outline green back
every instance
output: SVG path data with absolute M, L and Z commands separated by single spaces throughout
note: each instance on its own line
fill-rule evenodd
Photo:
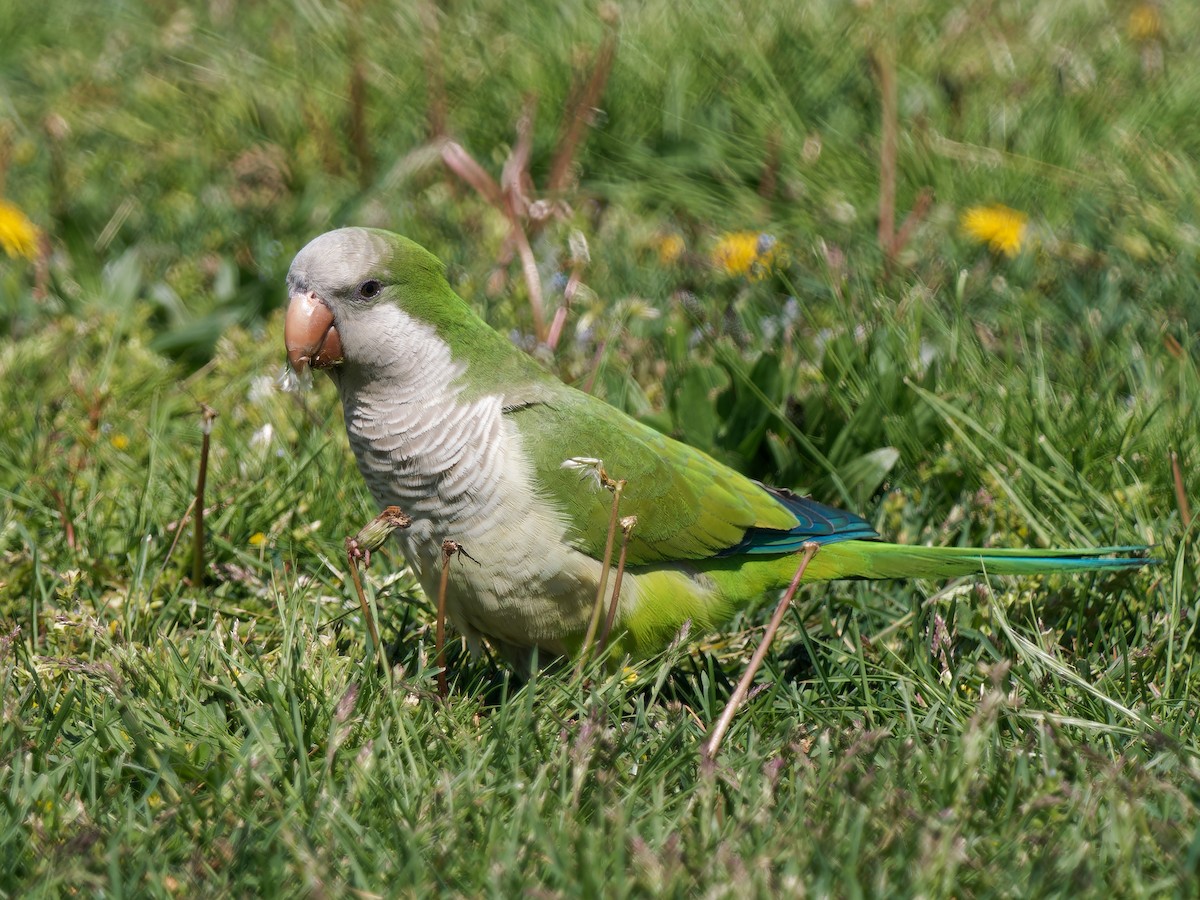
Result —
M 762 487 L 699 450 L 669 438 L 595 398 L 559 384 L 552 399 L 514 410 L 509 414 L 523 436 L 525 453 L 532 463 L 537 487 L 566 514 L 573 527 L 572 545 L 597 559 L 603 555 L 613 497 L 583 470 L 562 468 L 563 461 L 574 458 L 599 458 L 610 477 L 626 481 L 619 514 L 638 516 L 628 547 L 628 564 L 635 565 L 708 558 L 738 543 L 751 526 L 785 529 L 795 526 L 796 518 Z

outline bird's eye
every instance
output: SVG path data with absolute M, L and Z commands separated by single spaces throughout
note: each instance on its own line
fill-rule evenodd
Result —
M 370 279 L 360 284 L 356 290 L 356 295 L 361 299 L 371 299 L 378 295 L 382 289 L 382 285 L 378 280 Z

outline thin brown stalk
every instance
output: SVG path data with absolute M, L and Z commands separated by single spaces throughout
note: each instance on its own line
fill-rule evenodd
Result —
M 613 481 L 602 471 L 602 479 L 606 479 L 605 485 L 612 491 L 613 495 L 610 518 L 602 562 L 602 570 L 588 627 L 580 651 L 575 673 L 577 678 L 581 673 L 598 628 L 605 597 L 618 521 L 620 499 L 625 486 L 625 480 Z
M 597 377 L 606 347 L 606 340 L 601 340 L 598 344 L 591 364 L 589 374 L 582 388 L 584 393 L 591 394 L 595 380 Z
M 355 159 L 360 187 L 365 188 L 371 184 L 374 176 L 374 163 L 366 120 L 366 80 L 364 64 L 360 59 L 356 59 L 351 68 L 349 88 L 349 114 L 348 133 Z
M 357 168 L 359 185 L 363 189 L 370 185 L 374 175 L 374 165 L 369 132 L 366 120 L 366 68 L 362 55 L 364 29 L 362 20 L 363 14 L 363 0 L 353 0 L 349 5 L 347 36 L 348 53 L 352 58 L 349 77 L 348 94 L 348 112 L 347 133 Z
M 895 62 L 891 47 L 884 45 L 874 55 L 875 65 L 880 84 L 882 118 L 880 152 L 880 181 L 878 242 L 886 258 L 890 260 L 895 253 L 895 205 L 898 138 L 898 106 Z
M 626 563 L 628 546 L 630 535 L 637 522 L 637 516 L 628 516 L 621 519 L 622 540 L 612 594 L 609 607 L 598 643 L 598 655 L 603 656 L 614 624 L 619 602 L 622 581 Z
M 552 194 L 560 192 L 565 188 L 576 153 L 592 117 L 592 110 L 599 104 L 614 64 L 618 42 L 619 13 L 614 5 L 604 10 L 608 18 L 608 28 L 597 53 L 589 76 L 581 89 L 576 92 L 570 105 L 566 123 L 552 162 L 547 183 L 547 191 Z
M 1178 507 L 1180 511 L 1181 520 L 1185 530 L 1191 527 L 1192 514 L 1177 453 L 1172 450 L 1169 455 L 1172 470 L 1175 494 Z
M 381 654 L 382 645 L 373 615 L 365 595 L 358 569 L 360 559 L 364 567 L 369 567 L 372 553 L 379 550 L 396 529 L 409 527 L 413 519 L 398 506 L 388 506 L 353 536 L 344 539 L 351 576 L 375 651 L 382 665 L 386 668 L 385 660 Z
M 552 350 L 556 349 L 564 330 L 571 303 L 581 283 L 581 279 L 583 266 L 577 262 L 573 267 L 563 292 L 563 302 L 556 311 L 550 327 L 546 342 L 547 346 Z
M 759 195 L 768 200 L 773 199 L 776 192 L 781 161 L 782 140 L 778 127 L 773 127 L 768 134 L 766 142 L 766 157 L 758 190 Z
M 191 515 L 192 511 L 195 507 L 196 499 L 193 497 L 182 518 L 178 520 L 172 542 L 164 558 L 163 569 L 170 560 L 178 544 L 188 519 Z
M 440 35 L 439 11 L 434 0 L 424 0 L 420 5 L 419 10 L 423 31 L 422 38 L 427 96 L 427 118 L 429 134 L 432 139 L 443 138 L 447 132 L 447 108 L 444 81 L 442 75 L 441 63 L 442 57 Z
M 517 139 L 502 168 L 500 182 L 500 190 L 506 199 L 510 218 L 517 221 L 524 219 L 527 215 L 533 185 L 528 169 L 532 154 L 533 136 L 533 123 L 536 110 L 536 95 L 532 94 L 525 98 L 523 110 L 516 127 Z
M 206 404 L 201 404 L 202 428 L 202 442 L 194 504 L 193 557 L 192 580 L 194 585 L 199 586 L 204 582 L 205 567 L 204 497 L 205 493 L 211 432 L 217 412 Z
M 752 682 L 797 591 L 808 564 L 819 548 L 818 544 L 809 542 L 804 545 L 802 558 L 789 586 L 781 598 L 757 648 L 721 715 L 701 749 L 702 758 L 709 761 L 714 760 L 726 731 L 745 698 Z
M 443 566 L 440 580 L 437 607 L 435 643 L 436 664 L 439 670 L 437 676 L 437 687 L 439 697 L 444 700 L 448 695 L 444 646 L 445 636 L 446 602 L 450 562 L 453 556 L 460 551 L 460 547 L 455 541 L 448 539 L 443 541 L 442 550 L 442 558 Z
M 547 335 L 542 288 L 536 260 L 522 223 L 528 208 L 526 192 L 530 186 L 527 171 L 527 165 L 532 146 L 532 98 L 529 99 L 524 117 L 519 123 L 517 144 L 505 166 L 501 185 L 497 183 L 459 143 L 452 141 L 445 141 L 441 147 L 441 155 L 444 162 L 454 173 L 469 184 L 488 202 L 506 215 L 510 224 L 510 233 L 506 243 L 514 246 L 521 261 L 522 272 L 527 285 L 535 335 L 539 342 L 545 342 Z
M 483 169 L 467 150 L 455 141 L 446 141 L 441 146 L 441 155 L 444 162 L 453 172 L 470 185 L 489 203 L 503 212 L 506 208 L 503 195 L 500 187 L 487 171 Z
M 519 222 L 514 217 L 511 221 L 513 235 L 521 262 L 523 272 L 527 286 L 535 336 L 542 344 L 546 341 L 547 333 L 541 284 L 535 257 L 526 235 Z
M 373 651 L 377 654 L 381 654 L 382 646 L 376 624 L 366 597 L 358 569 L 360 557 L 349 551 L 348 558 L 351 577 L 367 626 L 372 643 Z
M 569 306 L 565 301 L 556 311 L 551 323 L 546 340 L 547 347 L 551 350 L 555 350 L 563 332 L 569 310 Z
M 919 192 L 912 209 L 907 215 L 894 239 L 893 250 L 893 255 L 899 255 L 907 245 L 916 227 L 927 215 L 933 200 L 932 188 L 926 187 Z
M 72 552 L 77 549 L 76 535 L 72 520 L 64 498 L 61 492 L 56 489 L 51 488 L 49 491 L 57 506 L 59 514 L 65 533 L 65 539 L 68 547 Z
M 38 238 L 38 249 L 34 271 L 34 285 L 32 295 L 33 299 L 39 301 L 46 300 L 49 295 L 50 263 L 53 249 L 49 235 L 44 232 L 40 232 Z

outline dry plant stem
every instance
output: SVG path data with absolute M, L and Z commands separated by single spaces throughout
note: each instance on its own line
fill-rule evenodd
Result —
M 510 221 L 511 238 L 519 255 L 527 287 L 535 335 L 539 342 L 545 342 L 547 337 L 542 287 L 536 261 L 523 222 L 527 219 L 530 203 L 528 193 L 532 191 L 532 182 L 527 170 L 532 153 L 533 119 L 536 108 L 536 97 L 532 95 L 526 98 L 523 112 L 517 123 L 517 140 L 502 170 L 500 188 L 505 200 L 504 209 Z
M 803 555 L 792 581 L 779 602 L 760 643 L 716 724 L 702 747 L 702 757 L 711 761 L 715 758 L 723 738 L 734 716 L 743 702 L 791 602 L 810 561 L 820 547 L 817 543 L 809 542 L 804 545 Z
M 758 190 L 759 195 L 770 201 L 775 196 L 781 162 L 782 141 L 779 128 L 774 126 L 768 134 L 766 144 L 766 157 Z
M 880 86 L 882 112 L 880 158 L 880 182 L 878 242 L 886 258 L 891 259 L 895 252 L 895 202 L 898 135 L 897 87 L 894 56 L 890 47 L 884 46 L 875 53 L 875 60 Z
M 637 516 L 629 516 L 621 520 L 622 540 L 612 594 L 608 610 L 598 642 L 598 655 L 603 656 L 614 624 L 619 603 L 620 593 L 626 561 L 628 544 L 631 533 L 637 522 Z
M 550 326 L 546 340 L 546 344 L 551 351 L 555 350 L 560 339 L 563 331 L 568 313 L 568 304 L 564 302 L 556 311 Z
M 584 393 L 591 394 L 603 359 L 604 352 L 606 348 L 606 340 L 601 340 L 597 345 L 590 368 L 589 375 L 582 389 Z
M 579 656 L 575 672 L 576 678 L 580 674 L 587 659 L 589 650 L 596 634 L 604 601 L 611 562 L 614 542 L 618 523 L 619 505 L 625 482 L 621 480 L 612 484 L 613 499 L 603 559 L 601 576 L 587 631 L 579 652 Z
M 203 403 L 201 407 L 202 423 L 202 442 L 197 483 L 195 495 L 195 505 L 192 580 L 194 585 L 199 586 L 204 582 L 205 562 L 204 499 L 211 432 L 217 412 Z
M 1175 493 L 1178 507 L 1180 511 L 1181 520 L 1185 530 L 1191 527 L 1192 513 L 1186 491 L 1182 473 L 1177 453 L 1172 450 L 1170 456 Z
M 38 250 L 34 272 L 34 284 L 32 296 L 35 301 L 45 301 L 49 295 L 50 265 L 51 256 L 53 249 L 49 235 L 43 232 L 38 236 Z
M 564 189 L 577 151 L 591 117 L 591 111 L 598 105 L 612 70 L 617 48 L 617 24 L 614 20 L 603 39 L 589 77 L 581 89 L 575 92 L 569 107 L 568 119 L 553 160 L 547 182 L 547 192 L 554 194 Z
M 550 327 L 546 342 L 550 350 L 555 350 L 563 332 L 571 303 L 581 281 L 581 266 L 576 264 L 573 268 L 563 292 L 563 302 L 556 311 Z
M 544 342 L 547 334 L 540 277 L 538 273 L 536 259 L 521 221 L 524 199 L 517 187 L 523 190 L 528 176 L 521 167 L 529 156 L 524 146 L 527 141 L 519 127 L 517 148 L 503 178 L 506 186 L 499 185 L 460 144 L 448 140 L 441 147 L 442 160 L 451 170 L 475 189 L 486 201 L 505 214 L 510 224 L 509 240 L 515 247 L 521 262 L 522 270 L 527 286 L 535 335 L 539 342 Z
M 159 582 L 171 560 L 177 547 L 191 515 L 196 501 L 193 496 L 183 516 L 174 525 L 168 524 L 168 530 L 174 529 L 174 537 L 158 569 L 150 583 L 145 595 L 148 598 L 153 596 Z
M 359 559 L 352 553 L 348 553 L 349 568 L 351 576 L 367 626 L 374 650 L 377 655 L 381 653 L 382 647 L 377 627 L 365 595 L 358 569 Z
M 360 187 L 364 189 L 370 186 L 374 177 L 374 165 L 366 123 L 365 107 L 366 103 L 366 83 L 365 68 L 362 60 L 355 60 L 350 73 L 349 94 L 349 138 L 353 148 Z
M 541 284 L 535 257 L 526 235 L 514 215 L 511 219 L 512 233 L 522 265 L 522 270 L 527 286 L 535 336 L 539 342 L 545 342 L 547 334 Z
M 353 0 L 348 4 L 349 10 L 347 33 L 347 44 L 352 58 L 348 88 L 348 116 L 347 127 L 348 137 L 355 160 L 360 188 L 367 188 L 372 183 L 374 166 L 366 120 L 366 68 L 359 50 L 364 44 L 362 16 L 364 0 Z
M 412 518 L 397 506 L 388 506 L 375 517 L 354 536 L 346 538 L 345 543 L 350 572 L 376 655 L 384 672 L 388 673 L 385 657 L 382 652 L 382 644 L 371 609 L 367 601 L 358 569 L 360 559 L 364 567 L 370 566 L 371 553 L 378 551 L 396 529 L 406 528 L 411 524 Z
M 445 669 L 445 657 L 444 650 L 446 605 L 450 560 L 458 550 L 458 544 L 450 539 L 443 542 L 442 551 L 443 567 L 440 580 L 437 605 L 435 644 L 436 664 L 439 670 L 437 676 L 438 696 L 444 700 L 448 695 L 448 686 Z
M 916 227 L 926 216 L 932 204 L 933 192 L 931 188 L 925 187 L 919 193 L 912 208 L 903 221 L 893 243 L 893 255 L 898 255 L 907 245 Z
M 423 32 L 423 50 L 427 97 L 427 119 L 430 138 L 437 139 L 443 137 L 447 132 L 446 96 L 440 63 L 442 56 L 441 51 L 439 13 L 436 3 L 431 0 L 425 0 L 420 5 L 419 11 Z
M 465 148 L 453 141 L 447 141 L 441 145 L 441 155 L 444 163 L 457 175 L 469 184 L 488 202 L 500 210 L 505 210 L 504 200 L 499 186 L 495 181 L 474 159 Z
M 163 569 L 170 560 L 177 546 L 188 519 L 191 515 L 196 503 L 195 497 L 193 497 L 183 516 L 179 519 L 172 542 L 163 561 Z
M 526 96 L 522 113 L 518 120 L 516 128 L 517 139 L 502 168 L 500 180 L 500 190 L 507 200 L 507 209 L 511 220 L 518 221 L 527 217 L 530 203 L 529 195 L 533 187 L 528 168 L 532 153 L 533 133 L 533 122 L 536 109 L 536 94 Z
M 73 552 L 77 550 L 76 536 L 73 524 L 64 498 L 61 492 L 52 488 L 49 491 L 51 496 L 55 501 L 64 530 L 66 543 L 69 549 Z

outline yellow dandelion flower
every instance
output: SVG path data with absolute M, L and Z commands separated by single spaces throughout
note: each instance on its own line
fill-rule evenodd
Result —
M 259 547 L 265 544 L 267 540 L 267 538 L 265 534 L 261 532 L 257 532 L 249 538 L 248 543 L 252 546 Z
M 762 279 L 781 262 L 782 254 L 778 241 L 771 235 L 759 232 L 744 231 L 723 234 L 714 249 L 711 257 L 713 265 L 728 275 L 735 276 L 744 276 L 753 282 Z
M 1026 239 L 1028 218 L 1026 214 L 1000 204 L 985 207 L 979 206 L 966 210 L 961 217 L 961 224 L 964 231 L 978 242 L 987 244 L 993 251 L 1013 257 L 1019 253 Z
M 128 437 L 122 433 L 116 433 L 111 437 L 110 442 L 113 447 L 119 451 L 123 451 L 127 449 L 130 442 Z
M 1132 40 L 1138 43 L 1145 43 L 1157 40 L 1161 37 L 1162 29 L 1162 17 L 1158 4 L 1153 2 L 1141 2 L 1132 9 L 1127 20 L 1127 30 Z
M 665 266 L 671 265 L 678 261 L 684 253 L 685 245 L 683 238 L 677 234 L 665 234 L 656 239 L 655 243 L 660 263 Z
M 32 261 L 37 256 L 38 229 L 18 207 L 4 200 L 0 200 L 0 245 L 10 257 L 23 257 Z

